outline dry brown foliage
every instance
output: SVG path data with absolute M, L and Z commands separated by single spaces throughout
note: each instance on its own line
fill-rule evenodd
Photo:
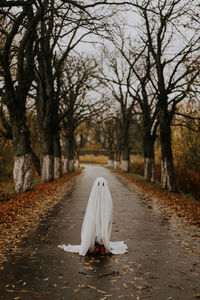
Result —
M 80 158 L 80 162 L 83 163 L 90 163 L 103 164 L 107 164 L 108 160 L 108 158 L 106 156 L 102 155 L 81 155 Z
M 178 166 L 175 166 L 176 183 L 178 191 L 184 193 L 188 194 L 192 196 L 199 201 L 200 201 L 200 183 L 199 185 L 200 179 L 200 174 L 196 171 Z M 135 163 L 131 163 L 130 169 L 130 173 L 131 172 L 138 174 L 142 176 L 144 175 L 144 166 L 143 162 L 133 162 Z M 155 167 L 155 171 L 156 181 L 160 183 L 161 179 L 161 167 L 159 163 L 156 163 Z
M 7 254 L 15 252 L 18 250 L 19 243 L 25 238 L 37 227 L 41 220 L 62 198 L 65 194 L 71 190 L 72 186 L 72 180 L 76 175 L 80 174 L 80 170 L 65 176 L 55 181 L 47 183 L 36 185 L 32 191 L 12 196 L 10 198 L 6 198 L 0 202 L 0 230 L 1 234 L 0 247 L 0 262 L 6 260 Z

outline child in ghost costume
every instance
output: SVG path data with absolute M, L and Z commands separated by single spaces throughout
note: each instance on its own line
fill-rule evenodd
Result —
M 111 196 L 107 182 L 103 177 L 98 177 L 95 181 L 91 191 L 87 207 L 82 226 L 81 235 L 81 245 L 63 245 L 57 246 L 62 249 L 69 252 L 74 252 L 78 253 L 84 257 L 87 253 L 87 252 L 104 254 L 107 253 L 118 254 L 122 254 L 126 253 L 128 248 L 124 241 L 112 242 L 110 240 L 112 225 L 113 205 Z

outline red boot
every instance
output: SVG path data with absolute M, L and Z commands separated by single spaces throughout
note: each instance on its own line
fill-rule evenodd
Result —
M 100 251 L 100 245 L 97 243 L 95 243 L 95 248 L 92 252 L 92 254 L 98 254 Z
M 105 249 L 104 245 L 101 245 L 100 252 L 101 250 L 101 255 L 105 255 Z
M 100 246 L 97 242 L 95 245 L 95 252 L 97 255 L 100 251 Z

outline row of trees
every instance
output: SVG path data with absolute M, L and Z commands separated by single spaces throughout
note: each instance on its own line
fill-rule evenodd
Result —
M 186 1 L 143 1 L 143 6 L 134 7 L 135 16 L 138 24 L 130 23 L 131 27 L 115 26 L 115 33 L 110 34 L 110 40 L 114 46 L 114 53 L 105 53 L 104 60 L 105 67 L 101 70 L 102 78 L 106 87 L 110 90 L 115 103 L 119 104 L 112 124 L 117 123 L 114 127 L 114 135 L 108 122 L 104 122 L 107 132 L 107 144 L 110 149 L 110 139 L 116 134 L 118 138 L 113 145 L 113 149 L 119 149 L 119 140 L 122 157 L 122 168 L 125 172 L 129 170 L 132 129 L 133 125 L 139 126 L 143 141 L 145 180 L 155 182 L 155 169 L 154 146 L 158 135 L 161 149 L 161 183 L 163 188 L 175 192 L 176 187 L 172 149 L 172 142 L 171 127 L 181 102 L 185 104 L 193 99 L 199 102 L 199 84 L 200 58 L 199 23 L 195 16 L 195 2 Z M 113 160 L 112 154 L 109 164 L 118 165 Z M 137 35 L 132 34 L 133 27 Z
M 27 116 L 32 109 L 38 125 L 38 136 L 40 143 L 40 149 L 41 181 L 46 182 L 58 178 L 62 175 L 61 170 L 61 159 L 60 132 L 62 126 L 66 148 L 64 165 L 66 173 L 74 169 L 71 163 L 74 153 L 74 131 L 83 118 L 97 110 L 96 100 L 92 102 L 85 101 L 88 91 L 96 86 L 93 81 L 96 64 L 94 60 L 81 58 L 77 55 L 73 57 L 72 52 L 83 39 L 92 33 L 100 34 L 107 16 L 100 15 L 94 11 L 92 15 L 75 1 L 59 1 L 49 0 L 39 1 L 1 1 L 1 37 L 2 37 L 0 58 L 1 62 L 1 116 L 3 128 L 2 135 L 7 136 L 12 139 L 14 147 L 14 167 L 13 174 L 16 192 L 19 192 L 30 189 L 32 185 L 32 161 L 37 162 L 37 157 L 33 154 L 30 141 L 30 132 L 27 121 Z
M 154 143 L 159 135 L 161 150 L 161 177 L 162 187 L 171 191 L 176 190 L 171 140 L 171 126 L 180 103 L 198 99 L 199 77 L 199 23 L 196 11 L 196 1 L 175 0 L 171 1 L 166 0 L 120 1 L 88 1 L 84 4 L 74 1 L 35 0 L 31 1 L 6 1 L 1 1 L 1 34 L 2 38 L 0 59 L 1 63 L 1 133 L 3 137 L 12 139 L 14 147 L 14 179 L 16 192 L 20 192 L 32 188 L 32 161 L 35 164 L 43 182 L 58 178 L 62 175 L 61 160 L 61 145 L 64 149 L 64 172 L 73 171 L 73 162 L 77 147 L 75 137 L 76 130 L 83 121 L 93 117 L 100 126 L 101 137 L 100 141 L 109 153 L 109 165 L 117 167 L 122 154 L 122 169 L 129 172 L 130 152 L 138 139 L 143 141 L 145 178 L 149 181 L 155 181 Z M 84 57 L 77 53 L 77 45 L 92 34 L 98 36 L 98 43 L 104 43 L 103 47 L 97 46 L 100 58 Z M 40 143 L 40 152 L 35 156 L 34 145 L 30 141 L 30 129 L 27 122 L 31 116 L 37 124 L 37 138 Z M 111 11 L 110 7 L 120 8 L 120 10 Z M 100 6 L 101 10 L 94 8 Z

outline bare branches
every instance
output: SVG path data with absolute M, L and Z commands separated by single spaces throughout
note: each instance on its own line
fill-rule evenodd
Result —
M 96 72 L 97 72 L 95 60 L 87 58 L 83 59 L 76 57 L 71 57 L 66 60 L 65 65 L 63 69 L 61 97 L 60 108 L 60 119 L 68 118 L 68 122 L 72 117 L 74 126 L 77 127 L 84 119 L 96 115 L 97 111 L 103 108 L 100 104 L 95 102 L 90 104 L 86 99 L 88 96 L 88 91 L 95 88 L 97 84 L 95 81 Z
M 1 0 L 0 5 L 0 7 L 12 7 L 23 6 L 27 5 L 27 1 L 20 0 L 16 1 L 18 0 L 11 1 L 7 0 Z
M 92 8 L 94 7 L 104 5 L 102 6 L 109 5 L 115 6 L 130 5 L 135 7 L 139 7 L 140 6 L 132 1 L 111 1 L 107 0 L 101 1 L 94 1 L 93 3 L 89 4 L 81 4 L 84 2 L 82 1 L 81 0 L 79 4 L 77 1 L 69 0 L 63 0 L 63 2 L 74 5 L 76 7 L 77 7 L 82 10 L 86 10 L 88 8 Z

